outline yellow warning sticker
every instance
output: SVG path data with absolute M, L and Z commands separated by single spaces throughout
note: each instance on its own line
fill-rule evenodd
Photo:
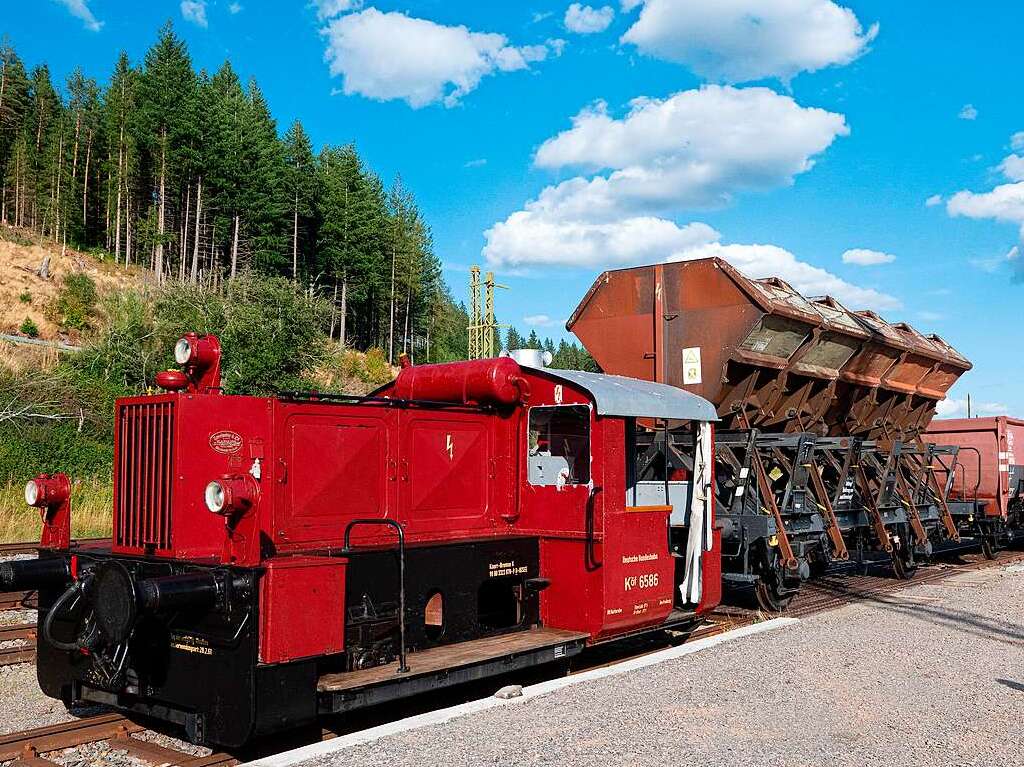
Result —
M 702 383 L 701 364 L 701 347 L 689 347 L 682 350 L 683 370 L 683 385 L 694 385 Z

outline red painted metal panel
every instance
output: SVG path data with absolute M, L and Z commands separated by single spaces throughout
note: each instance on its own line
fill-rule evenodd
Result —
M 260 586 L 260 662 L 266 664 L 280 663 L 299 659 L 339 653 L 344 649 L 344 633 L 345 559 L 322 557 L 279 557 L 269 561 Z
M 395 481 L 395 470 L 388 470 L 396 442 L 392 433 L 397 414 L 385 408 L 284 403 L 279 406 L 277 418 L 278 490 L 280 499 L 272 525 L 275 544 L 284 551 L 313 546 L 341 546 L 345 524 L 352 519 L 395 516 L 391 488 Z M 380 532 L 363 529 L 356 533 L 355 540 Z
M 950 497 L 956 500 L 982 500 L 988 503 L 986 510 L 987 515 L 1006 517 L 1011 489 L 1009 485 L 1009 466 L 1024 465 L 1024 420 L 1000 416 L 983 418 L 934 420 L 924 436 L 927 441 L 942 445 L 953 445 L 977 450 L 980 454 L 980 472 L 977 457 L 969 450 L 962 450 L 959 461 L 963 468 L 955 477 Z

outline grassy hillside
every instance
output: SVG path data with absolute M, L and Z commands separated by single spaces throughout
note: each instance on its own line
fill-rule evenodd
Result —
M 144 284 L 137 275 L 91 254 L 69 252 L 22 238 L 8 229 L 0 247 L 9 258 L 0 259 L 0 307 L 13 319 L 0 332 L 17 334 L 21 327 L 12 327 L 22 312 L 29 312 L 40 338 L 80 344 L 83 350 L 72 353 L 0 341 L 0 541 L 32 540 L 38 536 L 39 516 L 24 505 L 23 484 L 36 473 L 63 471 L 72 476 L 74 534 L 82 537 L 108 534 L 112 496 L 113 416 L 115 398 L 150 391 L 157 371 L 173 366 L 173 342 L 186 331 L 218 334 L 224 350 L 223 382 L 227 393 L 266 395 L 281 389 L 306 389 L 357 394 L 367 392 L 395 375 L 381 350 L 362 352 L 342 348 L 328 337 L 332 313 L 324 302 L 285 279 L 246 274 L 216 290 L 175 283 L 160 288 Z M 45 257 L 50 256 L 50 279 L 42 278 L 33 271 Z

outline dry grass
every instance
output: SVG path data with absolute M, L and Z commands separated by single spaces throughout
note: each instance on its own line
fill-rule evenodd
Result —
M 79 538 L 92 537 L 108 537 L 111 533 L 112 503 L 112 487 L 110 483 L 96 480 L 85 480 L 75 484 L 72 494 L 72 535 Z M 0 543 L 34 541 L 40 538 L 40 520 L 37 510 L 27 507 L 24 500 L 24 486 L 10 482 L 5 486 L 0 486 Z
M 24 318 L 29 318 L 37 325 L 42 339 L 58 339 L 64 335 L 47 314 L 47 309 L 57 296 L 65 276 L 78 272 L 86 273 L 93 279 L 101 296 L 117 290 L 138 287 L 142 281 L 142 273 L 136 268 L 127 269 L 70 248 L 63 251 L 51 241 L 40 238 L 29 231 L 0 226 L 0 332 L 17 335 Z M 50 279 L 44 280 L 33 272 L 47 256 L 51 258 Z M 68 336 L 63 340 L 78 341 L 77 337 Z

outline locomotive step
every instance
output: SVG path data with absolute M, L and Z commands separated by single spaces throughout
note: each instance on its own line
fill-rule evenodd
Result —
M 398 673 L 398 662 L 359 671 L 327 674 L 320 677 L 318 685 L 322 711 L 336 713 L 367 705 L 378 704 L 400 697 L 569 658 L 582 651 L 590 634 L 549 628 L 539 628 L 530 630 L 437 647 L 410 654 L 407 673 Z

